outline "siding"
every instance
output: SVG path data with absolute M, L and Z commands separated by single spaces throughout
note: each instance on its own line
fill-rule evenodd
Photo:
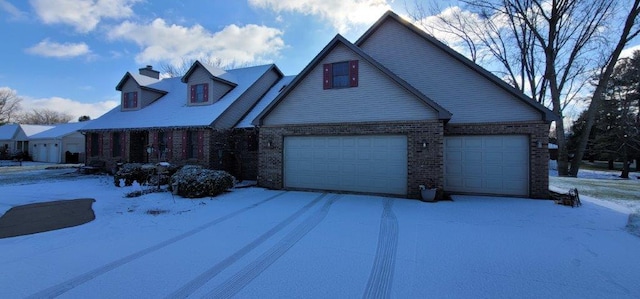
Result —
M 141 90 L 138 85 L 133 78 L 129 78 L 126 82 L 122 87 L 121 94 L 120 93 L 121 110 L 123 111 L 138 110 L 138 108 L 124 108 L 124 103 L 122 102 L 123 98 L 123 95 L 128 92 L 138 92 L 138 102 L 139 108 L 141 104 L 140 99 L 142 98 L 141 91 Z
M 155 92 L 147 90 L 141 90 L 141 96 L 140 96 L 142 108 L 143 108 L 149 105 L 162 96 L 162 94 L 160 93 Z
M 540 113 L 495 84 L 450 56 L 394 20 L 389 19 L 371 36 L 361 45 L 362 49 L 393 72 L 449 111 L 453 114 L 450 123 L 503 122 L 506 121 L 532 121 L 541 119 Z
M 214 127 L 218 128 L 227 129 L 232 127 L 238 123 L 243 116 L 251 110 L 251 109 L 257 102 L 281 77 L 276 71 L 276 70 L 272 68 L 268 72 L 264 74 L 234 102 L 230 105 L 214 123 Z
M 201 67 L 197 67 L 189 77 L 187 84 L 187 92 L 185 100 L 190 105 L 190 85 L 194 84 L 198 84 L 209 83 L 209 87 L 208 92 L 209 103 L 213 103 L 217 101 L 229 91 L 233 88 L 228 85 L 212 79 L 210 74 L 206 70 Z M 202 105 L 201 103 L 196 105 Z
M 268 115 L 264 120 L 264 125 L 327 123 L 418 120 L 434 120 L 438 118 L 436 112 L 420 99 L 407 91 L 373 66 L 361 59 L 344 45 L 338 45 L 319 63 L 311 71 Z M 359 59 L 359 86 L 352 88 L 333 89 L 323 90 L 323 64 Z

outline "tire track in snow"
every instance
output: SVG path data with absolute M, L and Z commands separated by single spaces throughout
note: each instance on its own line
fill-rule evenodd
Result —
M 343 195 L 335 195 L 331 197 L 323 206 L 320 210 L 310 216 L 297 226 L 281 240 L 266 252 L 260 256 L 254 261 L 242 269 L 226 281 L 203 296 L 206 298 L 230 298 L 236 294 L 271 265 L 319 224 L 327 215 L 331 206 Z
M 384 207 L 381 219 L 377 250 L 373 265 L 365 291 L 362 298 L 390 298 L 398 241 L 398 226 L 397 219 L 392 209 L 393 199 L 385 198 L 383 205 Z
M 177 242 L 182 240 L 213 226 L 234 217 L 247 211 L 257 207 L 286 193 L 286 191 L 272 196 L 266 199 L 221 217 L 182 234 L 162 242 L 119 259 L 105 265 L 43 290 L 27 297 L 31 299 L 42 298 L 50 298 L 57 297 L 72 289 L 116 268 Z
M 165 298 L 186 298 L 229 266 L 240 259 L 290 224 L 297 219 L 315 205 L 328 194 L 324 193 L 313 200 L 263 234 L 231 255 L 216 264 L 192 280 L 187 283 L 176 291 Z

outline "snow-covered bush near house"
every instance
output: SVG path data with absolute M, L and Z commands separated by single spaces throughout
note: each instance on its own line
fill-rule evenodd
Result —
M 149 178 L 149 172 L 147 169 L 143 169 L 143 164 L 139 163 L 126 163 L 118 170 L 114 176 L 114 183 L 116 187 L 120 187 L 121 180 L 124 180 L 124 186 L 131 186 L 134 181 L 141 185 L 145 184 Z
M 209 196 L 215 196 L 233 187 L 235 179 L 232 175 L 224 171 L 206 169 L 200 166 L 190 165 L 186 165 L 176 172 L 171 178 L 170 188 L 177 188 L 174 192 L 183 197 L 190 198 L 199 198 Z

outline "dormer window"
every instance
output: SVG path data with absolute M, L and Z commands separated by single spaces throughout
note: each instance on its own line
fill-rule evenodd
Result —
M 346 61 L 327 64 L 323 64 L 323 89 L 335 89 L 353 87 L 358 87 L 358 60 L 353 60 L 351 61 Z
M 123 100 L 122 104 L 124 109 L 128 109 L 137 108 L 138 104 L 138 93 L 136 92 L 123 92 Z
M 194 104 L 205 103 L 207 103 L 209 99 L 208 96 L 208 84 L 206 83 L 204 84 L 195 84 L 190 86 L 190 102 Z

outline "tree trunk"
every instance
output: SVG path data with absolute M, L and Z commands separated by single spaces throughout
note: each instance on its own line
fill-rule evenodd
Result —
M 608 170 L 614 170 L 614 160 L 610 158 L 609 160 L 608 158 Z
M 623 154 L 623 165 L 622 172 L 620 176 L 622 178 L 627 179 L 629 178 L 630 166 L 627 147 L 628 146 L 624 145 Z

